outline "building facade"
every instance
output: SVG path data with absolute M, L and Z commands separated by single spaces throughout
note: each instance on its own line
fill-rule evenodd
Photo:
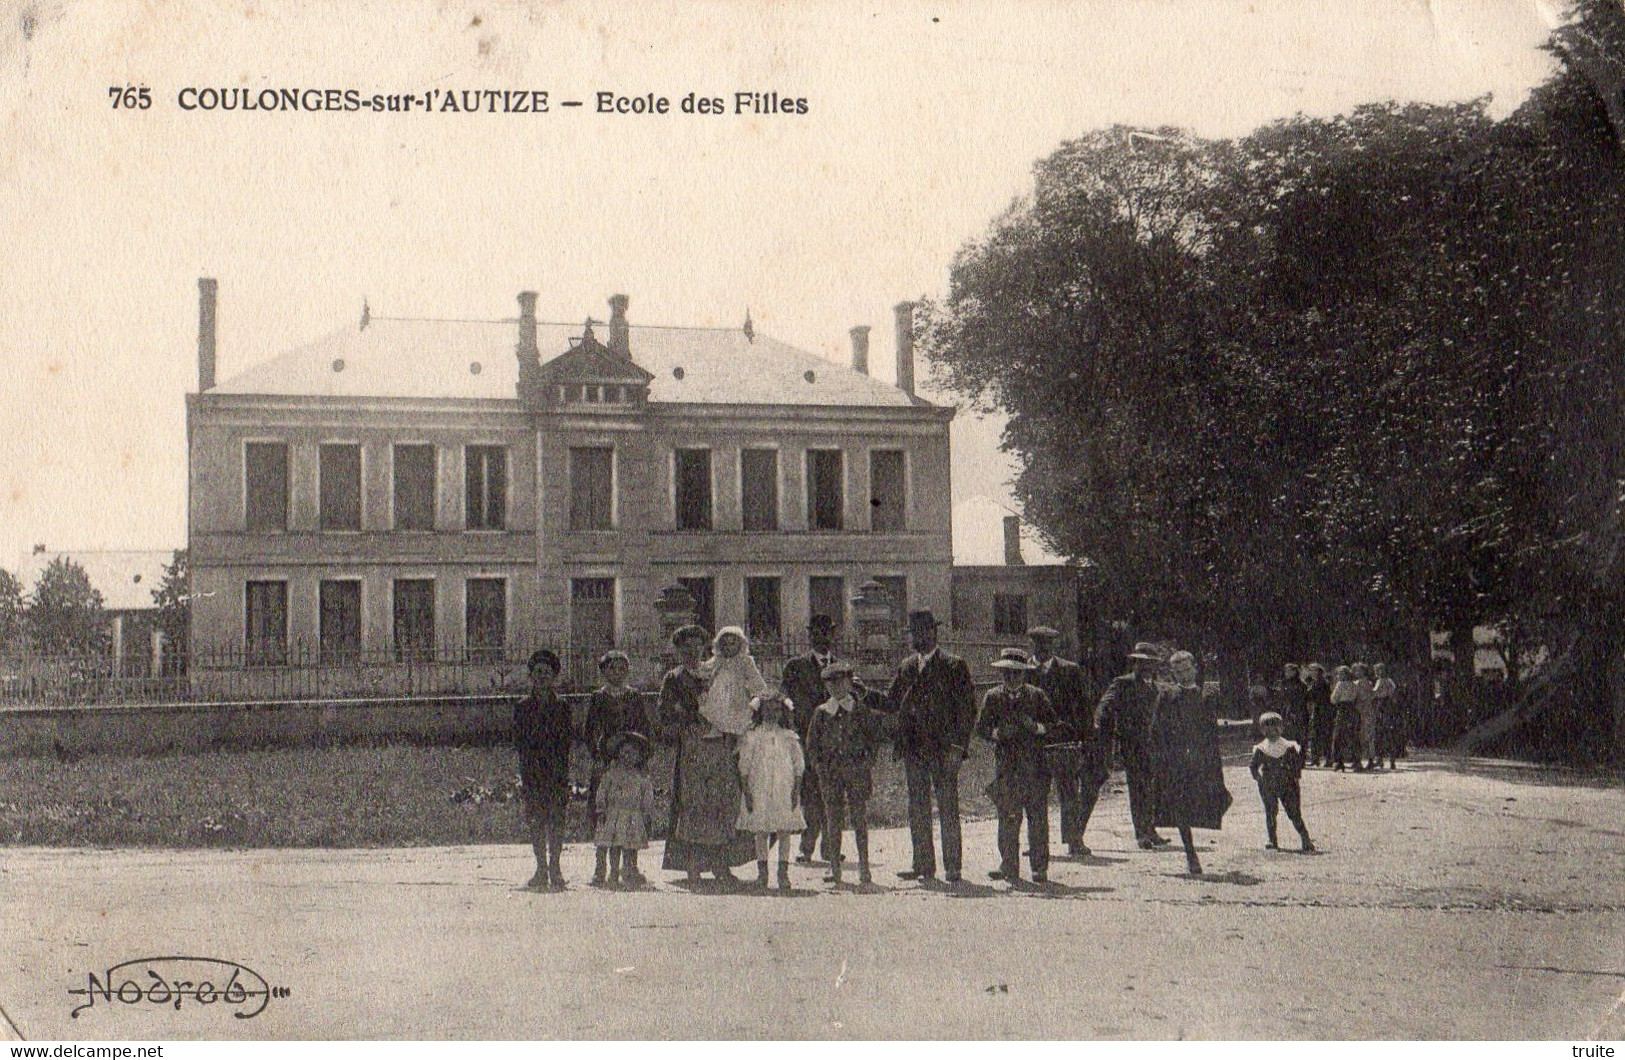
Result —
M 190 468 L 189 529 L 194 654 L 241 651 L 246 662 L 273 666 L 297 650 L 325 659 L 458 653 L 497 661 L 542 644 L 583 652 L 657 642 L 662 632 L 656 601 L 674 585 L 688 589 L 706 626 L 741 625 L 760 641 L 799 635 L 814 612 L 848 623 L 858 586 L 876 579 L 889 590 L 898 622 L 910 606 L 948 610 L 952 564 L 948 426 L 954 412 L 912 394 L 913 307 L 897 307 L 899 388 L 868 376 L 868 328 L 854 328 L 851 368 L 744 329 L 632 327 L 625 296 L 612 297 L 608 325 L 538 323 L 534 293 L 521 293 L 515 320 L 465 322 L 371 317 L 220 383 L 214 380 L 215 283 L 200 283 L 199 393 L 187 397 Z

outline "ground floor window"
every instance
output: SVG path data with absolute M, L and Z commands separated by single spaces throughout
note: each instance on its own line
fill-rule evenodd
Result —
M 465 639 L 470 658 L 476 661 L 499 662 L 505 658 L 507 639 L 507 591 L 506 578 L 472 578 L 466 582 Z
M 433 659 L 435 643 L 435 585 L 433 579 L 396 579 L 393 584 L 393 637 L 396 656 L 399 661 L 428 661 Z
M 694 600 L 694 610 L 697 623 L 713 634 L 716 632 L 716 621 L 714 579 L 709 577 L 686 577 L 677 579 L 678 583 L 690 593 Z
M 571 580 L 571 645 L 573 650 L 595 653 L 613 646 L 615 642 L 615 580 L 611 578 L 581 578 Z
M 320 661 L 324 664 L 353 663 L 360 652 L 362 639 L 361 582 L 354 580 L 325 580 L 319 583 L 319 623 L 318 628 Z
M 776 642 L 782 638 L 781 602 L 781 586 L 779 577 L 747 577 L 745 581 L 746 599 L 746 624 L 747 632 L 753 643 Z
M 245 632 L 245 662 L 249 665 L 283 665 L 287 660 L 287 581 L 250 581 L 246 583 L 245 602 L 246 627 Z
M 1000 636 L 1025 636 L 1028 627 L 1027 618 L 1027 600 L 1025 594 L 995 593 L 993 599 L 993 632 Z
M 844 577 L 836 576 L 814 576 L 809 579 L 809 621 L 812 616 L 823 615 L 829 617 L 835 624 L 838 629 L 844 628 L 846 617 L 846 598 Z

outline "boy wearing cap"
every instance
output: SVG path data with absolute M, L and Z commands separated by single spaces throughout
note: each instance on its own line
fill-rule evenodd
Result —
M 813 712 L 804 746 L 811 772 L 817 772 L 825 811 L 824 832 L 831 871 L 824 881 L 840 884 L 842 875 L 842 837 L 849 809 L 858 853 L 860 884 L 871 883 L 867 822 L 867 802 L 872 792 L 872 765 L 875 752 L 883 738 L 885 717 L 854 695 L 853 667 L 845 661 L 834 661 L 822 670 L 820 679 L 829 689 L 829 697 Z
M 1058 719 L 1047 694 L 1027 681 L 1034 667 L 1024 649 L 1006 648 L 991 665 L 1002 674 L 1002 683 L 987 692 L 975 728 L 977 735 L 995 744 L 995 780 L 987 790 L 999 812 L 997 838 L 1002 867 L 989 875 L 1020 887 L 1020 833 L 1022 817 L 1026 816 L 1033 883 L 1046 883 L 1049 857 L 1048 802 L 1050 775 L 1045 754 L 1045 743 L 1066 741 L 1071 729 Z
M 897 719 L 896 755 L 904 761 L 908 798 L 913 867 L 897 874 L 902 879 L 932 879 L 936 874 L 936 857 L 931 828 L 934 795 L 942 840 L 944 879 L 951 884 L 961 880 L 962 860 L 961 826 L 958 799 L 958 776 L 976 719 L 975 692 L 969 668 L 962 659 L 939 648 L 937 641 L 937 622 L 930 610 L 911 611 L 908 630 L 915 652 L 904 659 L 887 693 L 888 709 Z
M 570 709 L 554 691 L 561 664 L 554 652 L 544 649 L 533 652 L 528 661 L 531 692 L 514 705 L 512 737 L 519 758 L 522 808 L 537 867 L 526 888 L 561 890 L 566 886 L 560 865 L 569 795 L 569 763 L 573 731 Z
M 1300 779 L 1304 761 L 1303 751 L 1298 744 L 1283 737 L 1283 718 L 1273 710 L 1260 716 L 1259 725 L 1265 738 L 1254 746 L 1249 769 L 1257 785 L 1264 805 L 1268 840 L 1266 849 L 1279 849 L 1277 834 L 1277 803 L 1284 807 L 1289 819 L 1300 835 L 1303 852 L 1313 852 L 1315 848 L 1307 832 L 1301 813 Z

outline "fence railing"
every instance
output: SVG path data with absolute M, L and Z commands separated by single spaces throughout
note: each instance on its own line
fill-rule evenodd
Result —
M 498 648 L 342 649 L 294 643 L 268 650 L 264 646 L 196 651 L 158 674 L 110 655 L 0 655 L 0 706 L 266 702 L 297 700 L 427 699 L 519 694 L 529 685 L 524 665 L 533 649 L 546 646 L 558 654 L 562 662 L 561 685 L 565 691 L 587 691 L 599 685 L 598 659 L 609 646 L 572 644 L 567 639 Z M 630 641 L 615 645 L 631 658 L 631 683 L 652 690 L 672 660 L 665 641 Z M 804 636 L 753 643 L 752 653 L 769 683 L 779 682 L 785 662 L 812 649 Z M 989 681 L 996 673 L 987 666 L 1010 641 L 944 639 L 943 648 L 965 657 L 977 679 Z M 893 670 L 909 650 L 899 642 L 880 654 L 876 667 Z M 855 660 L 863 655 L 853 637 L 835 643 L 837 657 Z

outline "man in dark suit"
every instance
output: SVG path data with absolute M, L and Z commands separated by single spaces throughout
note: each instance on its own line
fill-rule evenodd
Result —
M 1154 774 L 1151 753 L 1152 726 L 1158 694 L 1155 678 L 1163 659 L 1161 650 L 1154 644 L 1140 641 L 1128 657 L 1133 667 L 1132 673 L 1114 678 L 1099 702 L 1094 721 L 1100 748 L 1109 751 L 1114 737 L 1125 766 L 1130 813 L 1139 847 L 1149 849 L 1171 842 L 1156 833 L 1154 822 L 1155 809 Z
M 1036 666 L 1028 680 L 1046 693 L 1058 718 L 1065 723 L 1078 742 L 1075 752 L 1058 755 L 1052 764 L 1051 775 L 1058 794 L 1061 819 L 1061 838 L 1073 856 L 1088 856 L 1091 852 L 1083 842 L 1084 833 L 1095 806 L 1100 788 L 1106 778 L 1107 756 L 1101 753 L 1094 731 L 1094 697 L 1090 695 L 1082 669 L 1077 663 L 1055 656 L 1054 649 L 1060 638 L 1059 631 L 1047 626 L 1038 626 L 1029 630 L 1028 635 L 1033 647 L 1033 660 Z
M 903 879 L 931 879 L 937 871 L 931 826 L 934 794 L 942 839 L 944 880 L 958 883 L 962 872 L 962 850 L 958 793 L 958 775 L 977 716 L 974 688 L 969 668 L 963 660 L 937 647 L 937 622 L 929 609 L 910 612 L 909 629 L 914 652 L 903 661 L 886 697 L 897 724 L 896 754 L 905 764 L 913 858 L 912 870 L 897 873 Z
M 811 651 L 785 662 L 781 684 L 783 694 L 793 702 L 793 724 L 805 748 L 812 719 L 816 709 L 830 697 L 821 673 L 836 660 L 833 648 L 835 625 L 829 615 L 817 614 L 812 616 L 808 628 Z M 824 828 L 825 811 L 816 770 L 810 767 L 803 773 L 801 801 L 807 826 L 801 835 L 798 862 L 809 863 L 816 846 L 823 860 L 828 861 L 831 855 L 830 838 Z

